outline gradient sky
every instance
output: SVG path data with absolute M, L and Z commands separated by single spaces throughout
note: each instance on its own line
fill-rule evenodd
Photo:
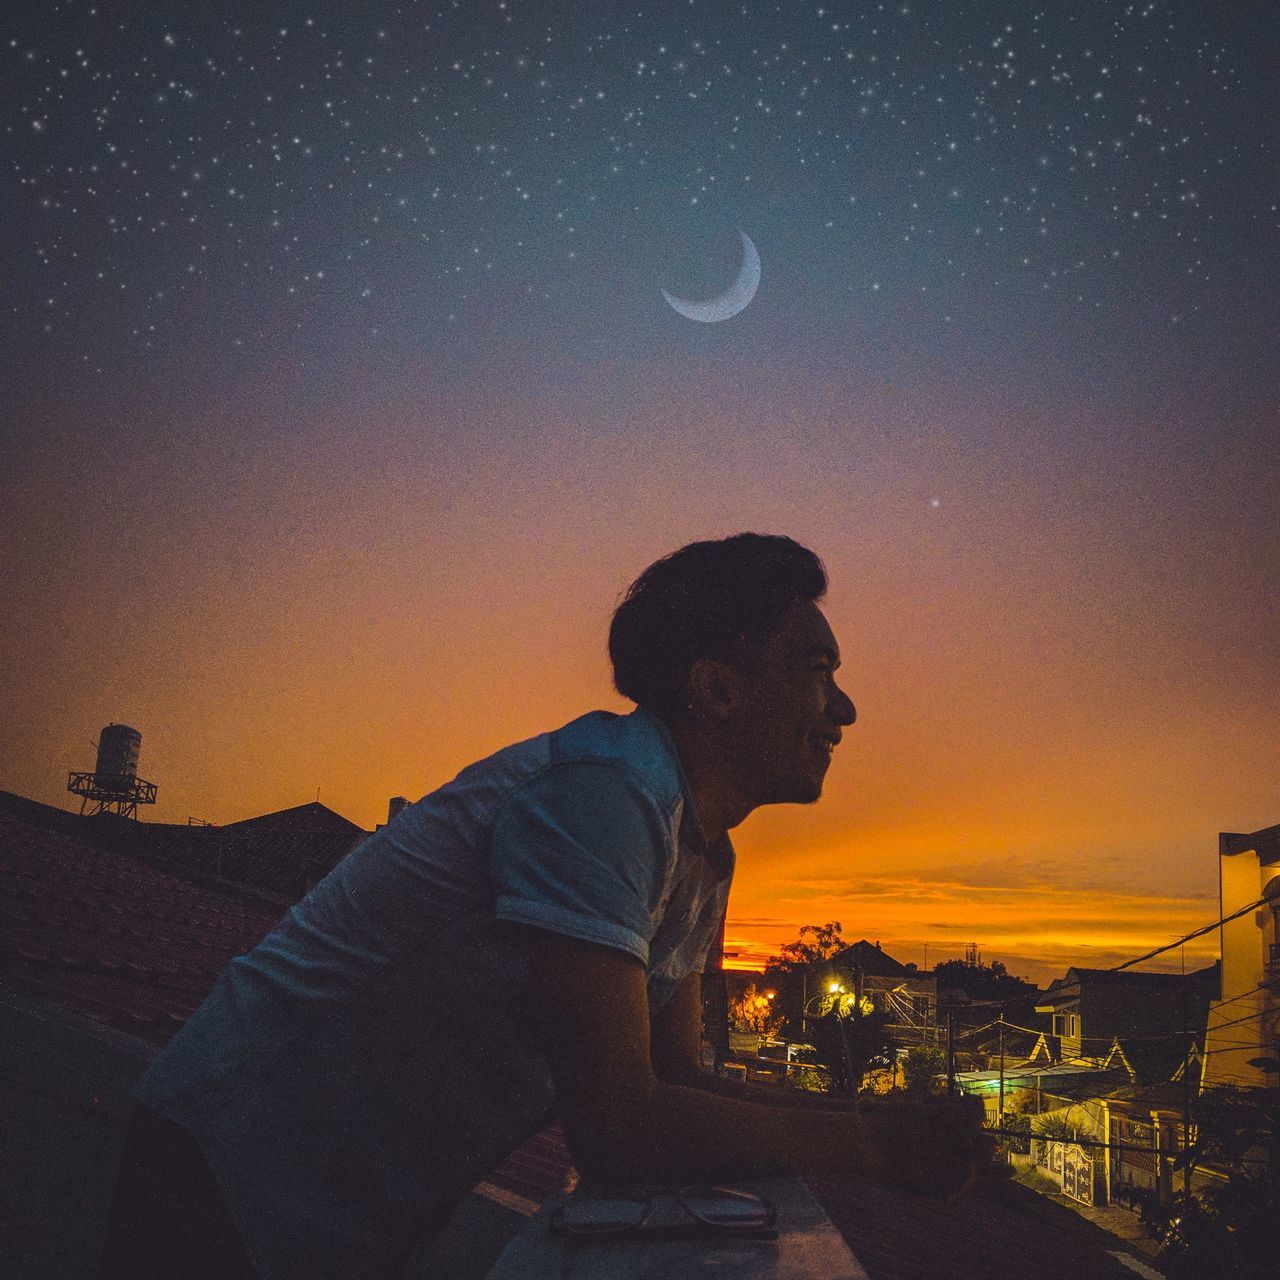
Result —
M 478 756 L 597 706 L 616 708 L 603 641 L 612 605 L 643 565 L 687 540 L 750 529 L 793 534 L 825 557 L 847 688 L 860 709 L 817 806 L 761 811 L 741 827 L 728 942 L 746 962 L 826 919 L 915 962 L 958 957 L 967 943 L 1041 981 L 1072 964 L 1112 964 L 1215 918 L 1217 833 L 1276 823 L 1280 404 L 1280 12 L 1273 3 L 580 4 L 508 1 L 441 5 L 37 5 L 4 18 L 0 107 L 5 254 L 0 472 L 0 787 L 66 806 L 66 770 L 91 767 L 98 729 L 115 719 L 142 730 L 141 774 L 160 784 L 155 819 L 226 821 L 316 798 L 371 827 L 393 794 L 422 795 Z M 716 294 L 738 271 L 741 229 L 760 249 L 763 283 L 745 312 L 718 325 L 684 320 L 661 297 Z M 1184 959 L 1212 959 L 1212 936 Z

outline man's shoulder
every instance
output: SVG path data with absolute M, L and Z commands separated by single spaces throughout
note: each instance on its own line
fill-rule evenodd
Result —
M 466 807 L 488 809 L 498 806 L 518 790 L 552 773 L 561 777 L 576 766 L 589 770 L 608 765 L 626 773 L 669 808 L 681 793 L 681 773 L 673 743 L 667 730 L 650 712 L 639 710 L 626 715 L 605 711 L 591 711 L 555 729 L 510 744 L 466 766 L 453 779 L 428 794 L 410 809 L 432 808 L 466 799 Z
M 648 711 L 639 709 L 626 715 L 596 710 L 581 716 L 548 735 L 548 765 L 553 766 L 580 764 L 614 764 L 632 772 L 661 794 L 673 798 L 680 793 L 680 774 L 673 742 L 663 724 Z
M 463 771 L 457 781 L 498 780 L 511 789 L 557 777 L 563 778 L 576 769 L 597 773 L 602 768 L 613 768 L 652 795 L 666 809 L 674 805 L 682 792 L 682 775 L 674 743 L 662 722 L 649 711 L 638 709 L 626 715 L 601 710 L 589 712 L 553 730 L 509 746 Z

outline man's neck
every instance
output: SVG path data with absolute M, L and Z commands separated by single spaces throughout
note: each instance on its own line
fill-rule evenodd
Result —
M 754 807 L 733 783 L 725 768 L 723 754 L 702 730 L 683 721 L 668 725 L 691 792 L 701 828 L 708 844 L 718 840 L 743 821 Z

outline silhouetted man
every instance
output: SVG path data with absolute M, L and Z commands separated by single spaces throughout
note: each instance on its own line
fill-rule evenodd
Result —
M 254 951 L 233 961 L 208 998 L 142 1080 L 113 1218 L 105 1275 L 331 1280 L 401 1276 L 414 1247 L 442 1225 L 459 1199 L 517 1144 L 558 1113 L 578 1169 L 602 1178 L 672 1182 L 849 1169 L 917 1189 L 954 1190 L 969 1177 L 975 1144 L 956 1108 L 903 1107 L 861 1112 L 790 1105 L 791 1093 L 751 1101 L 700 1070 L 700 973 L 725 911 L 735 856 L 727 834 L 759 805 L 814 802 L 855 706 L 837 684 L 838 645 L 819 606 L 827 581 L 818 557 L 788 538 L 748 534 L 686 546 L 643 572 L 614 615 L 608 642 L 618 690 L 638 705 L 628 717 L 596 712 L 474 764 L 361 844 L 297 905 Z

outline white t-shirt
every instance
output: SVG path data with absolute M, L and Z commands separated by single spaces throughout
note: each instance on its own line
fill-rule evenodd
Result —
M 473 765 L 362 843 L 294 907 L 253 951 L 233 961 L 203 1004 L 135 1087 L 134 1099 L 193 1132 L 207 1158 L 263 1280 L 390 1279 L 400 1274 L 417 1242 L 440 1227 L 457 1201 L 510 1150 L 554 1115 L 554 1099 L 547 1065 L 522 1017 L 527 969 L 520 933 L 503 922 L 531 925 L 626 951 L 646 965 L 651 1013 L 660 1009 L 683 977 L 702 968 L 725 911 L 735 855 L 728 839 L 705 843 L 670 734 L 656 716 L 639 709 L 626 717 L 597 711 Z

